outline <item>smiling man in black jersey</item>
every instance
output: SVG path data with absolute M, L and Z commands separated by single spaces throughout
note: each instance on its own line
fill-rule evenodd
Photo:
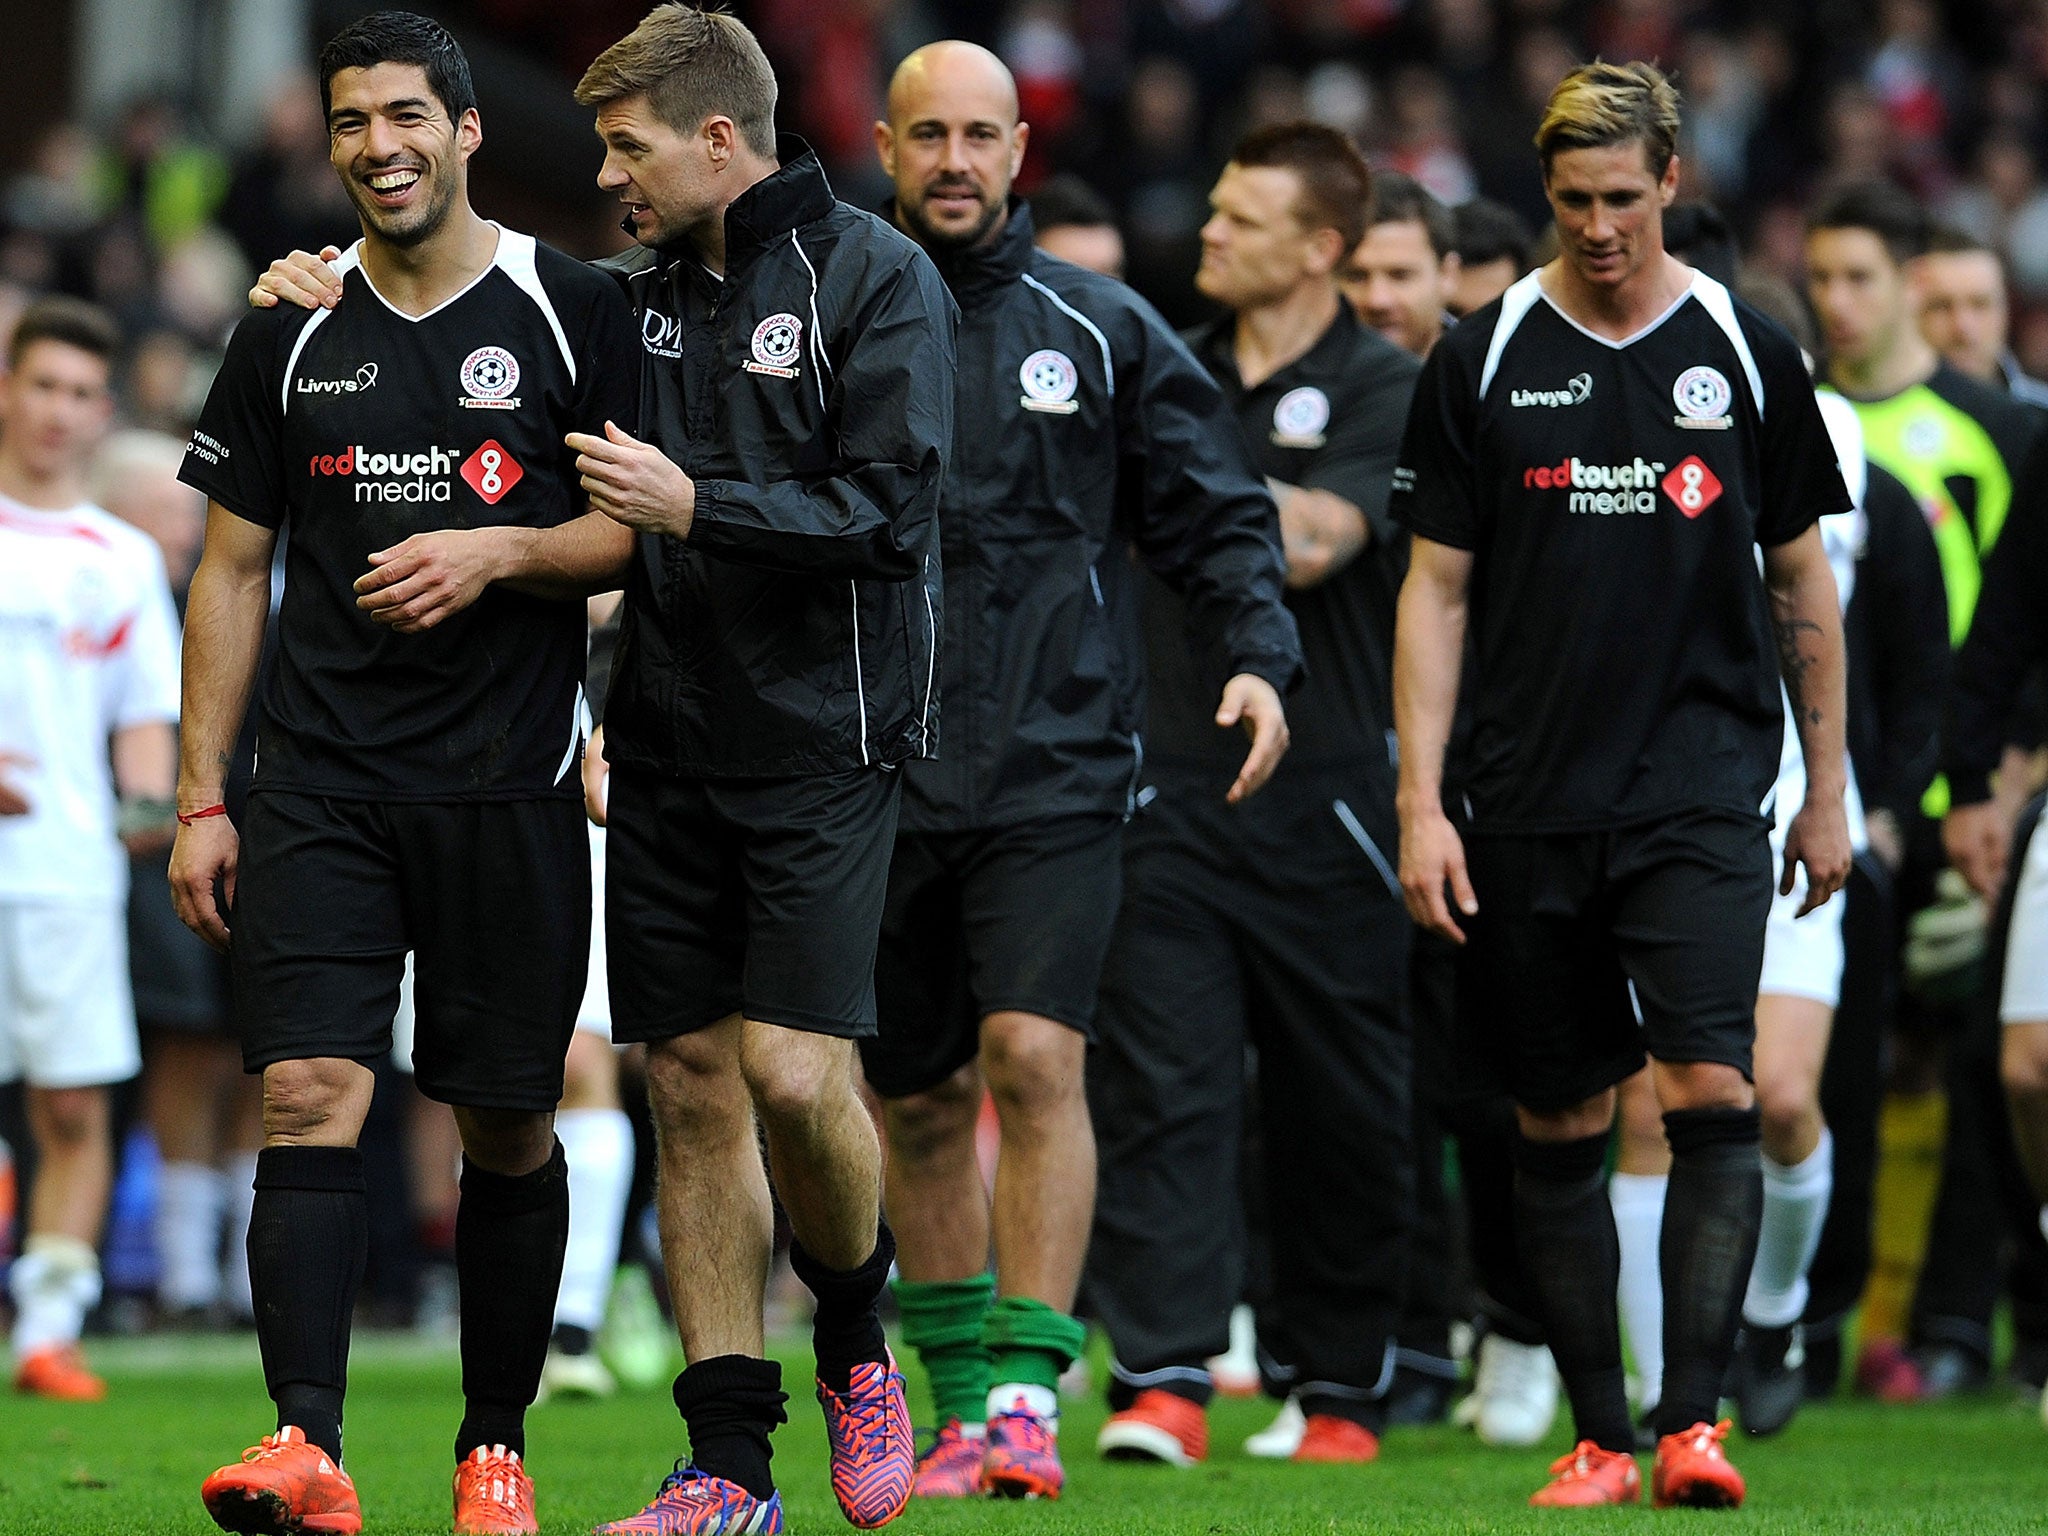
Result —
M 211 498 L 205 555 L 190 588 L 174 895 L 185 922 L 231 955 L 246 1065 L 264 1078 L 266 1146 L 259 1156 L 249 1250 L 259 1341 L 279 1428 L 202 1489 L 214 1519 L 233 1531 L 360 1529 L 356 1491 L 339 1464 L 349 1320 L 365 1259 L 364 1181 L 356 1142 L 372 1097 L 371 1062 L 387 1052 L 406 952 L 417 959 L 417 1083 L 454 1108 L 466 1152 L 457 1235 L 465 1414 L 456 1442 L 455 1530 L 535 1531 L 522 1428 L 545 1356 L 568 1219 L 567 1180 L 551 1122 L 583 982 L 590 897 L 578 775 L 584 591 L 618 581 L 632 535 L 586 505 L 567 436 L 634 413 L 633 374 L 590 364 L 635 350 L 629 310 L 615 282 L 473 213 L 465 169 L 482 136 L 465 57 L 444 28 L 421 17 L 385 11 L 350 26 L 322 50 L 321 75 L 334 167 L 359 211 L 364 239 L 335 263 L 348 303 L 258 310 L 238 325 L 181 473 Z M 238 830 L 223 806 L 223 780 L 254 682 L 279 531 L 289 531 L 277 660 L 265 688 L 255 781 Z
M 1561 254 L 1452 331 L 1427 363 L 1409 421 L 1391 509 L 1416 535 L 1400 608 L 1395 667 L 1402 881 L 1416 920 L 1467 945 L 1460 1001 L 1499 1060 L 1517 1106 L 1516 1227 L 1578 1425 L 1579 1442 L 1535 1504 L 1616 1504 L 1640 1498 L 1614 1299 L 1619 1255 L 1603 1177 L 1617 1084 L 1650 1056 L 1673 1158 L 1663 1235 L 1667 1359 L 1653 1490 L 1657 1503 L 1731 1507 L 1745 1495 L 1713 1421 L 1757 1237 L 1762 1194 L 1752 1059 L 1755 1000 L 1772 889 L 1768 811 L 1783 732 L 1778 673 L 1793 706 L 1809 790 L 1787 833 L 1782 890 L 1804 865 L 1811 911 L 1847 877 L 1842 637 L 1836 593 L 1815 520 L 1849 504 L 1797 347 L 1782 330 L 1664 252 L 1660 217 L 1677 192 L 1678 95 L 1652 66 L 1593 64 L 1559 84 L 1536 136 Z M 1441 776 L 1469 615 L 1474 645 L 1474 711 L 1462 839 L 1442 805 Z

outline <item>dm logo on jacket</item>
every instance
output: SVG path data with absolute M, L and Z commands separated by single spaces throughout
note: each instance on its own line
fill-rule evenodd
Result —
M 1061 351 L 1046 349 L 1032 353 L 1021 366 L 1019 376 L 1023 393 L 1020 402 L 1025 409 L 1053 414 L 1072 414 L 1080 408 L 1074 399 L 1078 386 L 1078 372 L 1072 361 Z

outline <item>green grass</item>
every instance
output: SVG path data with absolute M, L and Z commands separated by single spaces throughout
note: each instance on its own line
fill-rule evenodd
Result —
M 1093 1403 L 1069 1403 L 1064 1430 L 1071 1479 L 1059 1504 L 913 1506 L 894 1532 L 1179 1536 L 1314 1532 L 1385 1536 L 1408 1533 L 1640 1531 L 1650 1522 L 1692 1531 L 1707 1522 L 1749 1533 L 1913 1532 L 1984 1536 L 2048 1529 L 2048 1439 L 2032 1403 L 2001 1395 L 1954 1406 L 1896 1409 L 1845 1403 L 1809 1410 L 1777 1441 L 1733 1447 L 1753 1497 L 1737 1515 L 1637 1510 L 1537 1514 L 1522 1505 L 1563 1442 L 1530 1453 L 1487 1450 L 1457 1430 L 1393 1431 L 1376 1466 L 1304 1469 L 1255 1463 L 1236 1449 L 1266 1419 L 1263 1404 L 1221 1402 L 1212 1416 L 1215 1459 L 1192 1472 L 1101 1464 L 1089 1448 L 1102 1411 Z M 0 1536 L 89 1536 L 213 1531 L 196 1497 L 202 1476 L 270 1427 L 252 1342 L 235 1340 L 152 1339 L 96 1345 L 91 1352 L 113 1384 L 108 1402 L 79 1407 L 0 1397 Z M 347 1446 L 371 1533 L 446 1533 L 458 1384 L 451 1350 L 387 1337 L 357 1341 Z M 576 1533 L 640 1506 L 681 1448 L 679 1424 L 663 1393 L 598 1403 L 548 1404 L 534 1411 L 528 1433 L 546 1533 Z M 792 1422 L 777 1435 L 776 1465 L 794 1532 L 846 1533 L 826 1484 L 823 1430 L 802 1363 L 791 1363 Z

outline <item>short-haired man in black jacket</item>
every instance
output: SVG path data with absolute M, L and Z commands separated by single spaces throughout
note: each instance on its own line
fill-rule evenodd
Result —
M 1281 695 L 1300 675 L 1299 639 L 1284 602 L 1276 509 L 1246 460 L 1219 388 L 1154 310 L 1123 284 L 1036 251 L 1029 209 L 1008 195 L 1028 137 L 1008 70 L 985 48 L 945 41 L 914 52 L 897 69 L 876 147 L 895 184 L 894 220 L 933 255 L 962 310 L 956 416 L 963 426 L 943 494 L 941 528 L 949 601 L 940 688 L 949 733 L 943 759 L 909 765 L 876 977 L 882 1028 L 862 1049 L 869 1080 L 884 1100 L 888 1205 L 900 1237 L 898 1294 L 906 1333 L 931 1375 L 940 1435 L 919 1466 L 918 1496 L 1058 1495 L 1057 1376 L 1083 1346 L 1083 1326 L 1070 1315 L 1093 1212 L 1096 1158 L 1082 1078 L 1105 950 L 1118 905 L 1123 826 L 1139 786 L 1144 658 L 1137 617 L 1137 558 L 1185 596 L 1196 637 L 1219 654 L 1223 683 L 1204 710 L 1252 735 L 1216 799 L 1242 800 L 1266 780 L 1287 742 Z M 973 1138 L 985 1084 L 997 1107 L 1002 1141 L 993 1207 L 982 1185 Z

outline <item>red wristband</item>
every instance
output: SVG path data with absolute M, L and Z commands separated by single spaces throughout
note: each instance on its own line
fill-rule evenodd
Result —
M 187 826 L 204 819 L 226 815 L 228 810 L 225 804 L 218 803 L 189 813 L 177 812 L 175 819 L 180 825 Z

